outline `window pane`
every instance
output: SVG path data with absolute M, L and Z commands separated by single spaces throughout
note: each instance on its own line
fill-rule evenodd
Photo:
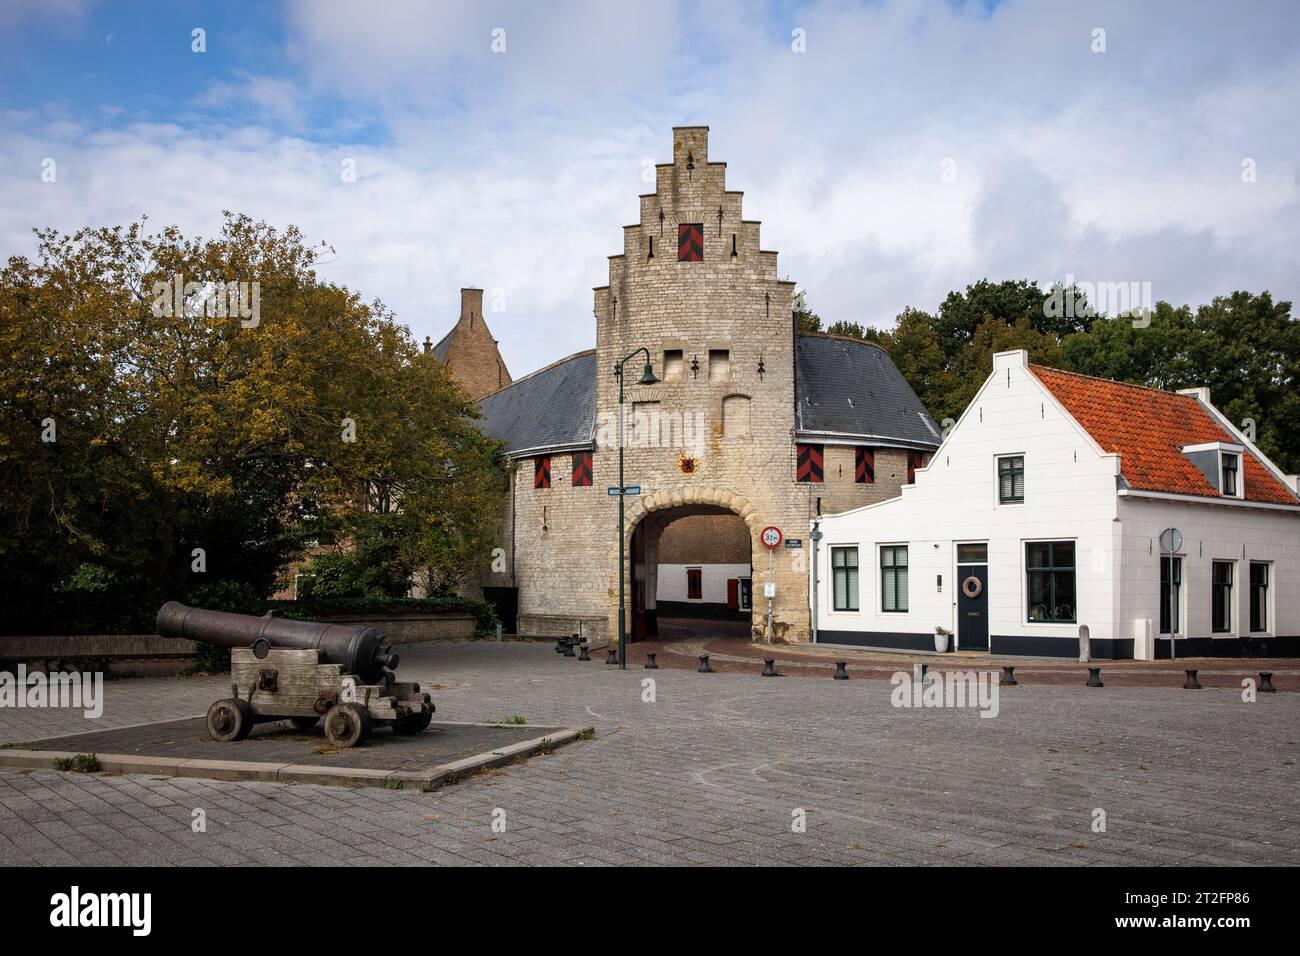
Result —
M 979 563 L 987 561 L 987 544 L 958 544 L 958 563 Z
M 847 610 L 858 610 L 859 606 L 858 601 L 858 575 L 856 569 L 850 569 L 846 572 L 847 582 Z
M 1049 547 L 1048 543 L 1042 542 L 1031 542 L 1026 545 L 1027 551 L 1027 566 L 1030 568 L 1043 568 L 1049 566 Z
M 1028 620 L 1033 621 L 1044 621 L 1050 619 L 1050 594 L 1048 572 L 1030 570 L 1028 574 Z
M 1076 616 L 1075 609 L 1075 576 L 1072 569 L 1064 571 L 1057 571 L 1053 573 L 1053 619 L 1058 621 L 1073 622 Z

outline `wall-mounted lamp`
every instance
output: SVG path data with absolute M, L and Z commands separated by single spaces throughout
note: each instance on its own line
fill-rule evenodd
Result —
M 723 210 L 721 206 L 719 206 L 717 215 L 718 219 L 719 236 L 723 235 L 722 234 L 723 216 Z
M 687 163 L 686 166 L 688 173 L 688 179 L 692 178 L 693 170 L 695 166 L 692 152 L 688 151 Z
M 660 207 L 658 213 L 659 222 L 660 228 L 660 234 L 662 237 L 665 217 L 662 207 Z
M 757 368 L 757 373 L 760 379 L 761 383 L 765 374 L 765 365 L 763 356 L 761 352 L 759 362 Z
M 653 244 L 654 236 L 648 237 L 649 241 L 649 248 L 648 259 L 652 259 L 655 257 Z
M 547 516 L 547 507 L 548 506 L 544 505 L 543 510 L 543 530 L 544 532 L 548 531 Z

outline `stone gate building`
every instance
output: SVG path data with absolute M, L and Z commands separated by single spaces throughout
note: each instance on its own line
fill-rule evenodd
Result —
M 798 334 L 792 315 L 795 283 L 779 278 L 776 252 L 761 248 L 759 222 L 743 218 L 742 193 L 725 187 L 726 164 L 709 159 L 707 126 L 673 130 L 672 161 L 656 166 L 656 191 L 640 196 L 638 222 L 624 227 L 622 250 L 608 259 L 608 283 L 595 288 L 596 346 L 499 387 L 481 400 L 483 430 L 504 443 L 513 467 L 496 562 L 479 584 L 503 608 L 517 601 L 518 630 L 532 635 L 583 632 L 594 639 L 617 636 L 618 580 L 617 499 L 606 492 L 618 482 L 618 363 L 640 347 L 648 350 L 657 384 L 641 385 L 644 352 L 625 365 L 625 481 L 641 490 L 625 502 L 629 632 L 637 637 L 656 634 L 658 567 L 675 563 L 659 551 L 663 530 L 676 521 L 708 516 L 742 522 L 751 544 L 750 620 L 755 636 L 764 634 L 768 604 L 763 585 L 774 584 L 773 628 L 776 639 L 809 640 L 808 531 L 811 517 L 893 497 L 939 443 L 940 431 L 884 351 L 870 343 L 819 334 Z M 478 368 L 476 384 L 505 368 L 482 321 L 481 298 L 469 294 L 458 329 L 476 314 L 480 357 L 458 357 L 450 369 Z M 759 538 L 766 526 L 779 527 L 786 541 L 770 554 Z

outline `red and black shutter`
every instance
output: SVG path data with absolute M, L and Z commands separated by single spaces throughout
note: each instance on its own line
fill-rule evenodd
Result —
M 592 486 L 593 480 L 592 451 L 578 451 L 572 455 L 572 483 L 574 487 L 581 487 Z
M 703 261 L 703 224 L 679 224 L 679 242 L 678 261 L 691 262 Z
M 923 467 L 923 454 L 919 451 L 908 451 L 907 479 L 907 483 L 913 483 L 915 479 L 915 470 L 919 467 Z
M 819 444 L 808 444 L 798 443 L 797 448 L 797 481 L 804 483 L 823 483 L 823 446 Z
M 534 489 L 549 489 L 551 486 L 551 464 L 549 455 L 545 455 L 534 458 L 535 468 Z
M 858 445 L 855 449 L 855 483 L 874 483 L 874 449 Z
M 702 598 L 702 569 L 696 568 L 687 569 L 688 591 L 688 599 L 697 600 Z

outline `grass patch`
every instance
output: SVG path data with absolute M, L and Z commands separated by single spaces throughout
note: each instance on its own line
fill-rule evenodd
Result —
M 403 790 L 404 781 L 397 779 L 386 781 L 385 785 L 387 789 L 394 790 Z
M 60 771 L 83 773 L 96 773 L 101 771 L 102 767 L 95 754 L 79 754 L 69 758 L 58 758 L 55 762 L 55 768 Z
M 576 739 L 580 741 L 587 741 L 595 738 L 595 734 L 594 729 L 584 729 L 578 733 Z
M 501 727 L 504 726 L 519 726 L 526 725 L 527 721 L 522 715 L 514 714 L 498 722 L 495 726 Z

